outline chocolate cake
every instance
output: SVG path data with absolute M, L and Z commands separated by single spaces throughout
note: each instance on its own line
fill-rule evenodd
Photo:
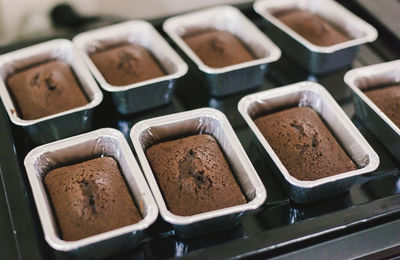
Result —
M 350 40 L 350 38 L 344 33 L 319 16 L 310 12 L 306 10 L 295 9 L 291 9 L 278 12 L 274 14 L 278 19 L 307 40 L 312 43 L 319 46 L 328 46 L 336 44 Z
M 147 49 L 141 46 L 128 43 L 125 43 L 120 45 L 107 48 L 107 49 L 96 52 L 90 55 L 90 57 L 100 72 L 108 83 L 114 86 L 124 86 L 162 76 L 166 75 L 165 73 L 153 56 Z
M 142 217 L 135 205 L 119 169 L 117 162 L 112 157 L 101 157 L 69 166 L 57 168 L 46 174 L 44 181 L 46 187 L 52 203 L 60 231 L 62 239 L 69 241 L 77 240 L 132 224 L 139 222 Z
M 40 118 L 62 112 L 67 110 L 86 105 L 88 101 L 72 71 L 70 65 L 64 62 L 57 60 L 52 60 L 17 72 L 11 75 L 7 80 L 7 86 L 18 109 L 19 116 L 23 119 L 27 120 L 31 120 Z
M 246 199 L 242 192 L 233 175 L 226 160 L 215 139 L 211 135 L 201 134 L 156 144 L 146 150 L 146 156 L 152 168 L 169 210 L 176 215 L 185 216 L 189 216 L 201 213 L 247 203 Z
M 312 108 L 306 107 L 295 107 L 256 118 L 254 122 L 288 171 L 290 175 L 299 180 L 307 181 L 311 181 L 358 169 L 353 162 L 348 156 L 316 112 Z
M 236 36 L 227 31 L 207 30 L 209 31 L 200 32 L 184 36 L 183 39 L 190 48 L 197 54 L 204 64 L 214 68 L 218 68 L 254 60 L 252 55 Z
M 368 90 L 364 92 L 371 100 L 373 102 L 377 105 L 388 118 L 390 118 L 397 127 L 400 127 L 400 84 L 391 84 L 393 85 L 379 87 Z

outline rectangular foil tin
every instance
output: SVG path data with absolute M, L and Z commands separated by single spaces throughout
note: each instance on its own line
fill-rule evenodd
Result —
M 128 114 L 135 113 L 169 103 L 175 87 L 176 80 L 186 74 L 188 69 L 187 65 L 154 28 L 151 24 L 145 21 L 136 20 L 125 22 L 82 33 L 74 37 L 73 42 L 75 46 L 77 46 L 89 69 L 103 90 L 107 92 L 111 93 L 114 103 L 118 111 L 122 114 Z M 124 42 L 141 45 L 151 52 L 167 74 L 167 75 L 139 82 L 125 86 L 114 86 L 108 83 L 92 61 L 89 56 L 100 48 L 104 48 L 108 46 L 114 45 Z
M 170 223 L 174 226 L 175 232 L 181 237 L 192 237 L 229 228 L 239 224 L 242 218 L 246 212 L 256 209 L 262 205 L 266 198 L 266 190 L 228 121 L 223 113 L 211 108 L 203 108 L 145 120 L 134 125 L 130 134 L 134 147 L 141 165 L 159 208 L 160 213 L 164 220 Z M 167 207 L 151 167 L 146 157 L 145 152 L 151 145 L 164 141 L 204 133 L 213 135 L 218 142 L 227 160 L 236 179 L 249 203 L 226 208 L 202 213 L 190 216 L 178 216 L 169 211 Z
M 292 58 L 302 66 L 311 72 L 317 74 L 325 73 L 345 66 L 350 65 L 360 46 L 365 43 L 374 41 L 378 35 L 376 29 L 356 16 L 339 4 L 332 0 L 282 0 L 278 1 L 268 0 L 257 0 L 253 6 L 255 11 L 265 19 L 266 33 Z M 273 12 L 294 8 L 307 10 L 320 16 L 344 31 L 354 39 L 330 46 L 320 46 L 313 44 L 287 26 L 274 16 Z
M 8 53 L 0 56 L 0 96 L 10 119 L 15 125 L 23 127 L 34 143 L 39 144 L 45 143 L 60 139 L 87 131 L 91 125 L 93 108 L 100 104 L 103 98 L 102 93 L 74 47 L 69 40 L 61 39 L 57 39 Z M 86 95 L 90 102 L 86 105 L 34 120 L 25 120 L 19 117 L 17 113 L 17 107 L 8 91 L 6 84 L 8 77 L 16 71 L 52 59 L 62 60 L 70 65 L 83 91 Z
M 394 124 L 392 120 L 385 115 L 362 91 L 372 87 L 382 85 L 400 83 L 400 60 L 395 60 L 397 61 L 388 62 L 351 70 L 345 74 L 344 80 L 351 90 L 353 95 L 353 100 L 356 114 L 368 128 L 392 154 L 400 162 L 400 129 Z
M 268 63 L 274 62 L 280 58 L 282 51 L 236 8 L 229 6 L 219 6 L 178 16 L 167 19 L 163 25 L 163 29 L 169 36 L 189 58 L 189 63 L 194 72 L 202 79 L 210 94 L 214 96 L 223 96 L 253 88 L 260 85 L 266 72 Z M 201 60 L 184 41 L 182 38 L 186 33 L 206 29 L 226 30 L 238 37 L 249 49 L 257 58 L 251 61 L 220 68 L 213 68 L 206 65 Z
M 98 130 L 61 140 L 40 146 L 29 152 L 25 159 L 24 163 L 44 234 L 45 239 L 52 248 L 58 251 L 65 252 L 70 256 L 86 258 L 98 258 L 107 256 L 135 247 L 141 240 L 145 229 L 149 227 L 156 219 L 158 215 L 158 209 L 153 197 L 140 168 L 132 153 L 128 144 L 122 133 L 114 129 L 108 128 L 104 128 Z M 54 168 L 98 157 L 101 156 L 110 156 L 117 160 L 126 183 L 143 217 L 141 221 L 135 224 L 119 228 L 75 241 L 66 241 L 60 238 L 57 225 L 57 221 L 52 209 L 51 201 L 47 194 L 43 179 L 46 174 Z
M 326 90 L 319 84 L 305 81 L 290 85 L 249 95 L 242 98 L 238 105 L 238 109 L 257 139 L 263 151 L 267 153 L 266 158 L 292 200 L 298 203 L 307 203 L 340 193 L 349 190 L 356 182 L 361 175 L 374 171 L 379 166 L 379 157 L 340 107 Z M 308 106 L 313 108 L 322 118 L 343 148 L 359 169 L 312 181 L 301 181 L 291 176 L 274 151 L 255 124 L 254 119 L 259 116 L 264 115 L 277 110 L 297 106 Z

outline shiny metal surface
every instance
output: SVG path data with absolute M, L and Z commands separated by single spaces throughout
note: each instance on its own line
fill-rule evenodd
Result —
M 400 161 L 400 128 L 394 124 L 392 120 L 385 115 L 362 91 L 366 90 L 370 87 L 389 84 L 395 84 L 400 82 L 400 60 L 395 60 L 397 61 L 388 62 L 351 70 L 345 74 L 345 81 L 352 91 L 355 110 L 356 114 L 368 128 L 384 145 L 393 155 L 396 159 Z
M 354 58 L 359 46 L 365 43 L 373 41 L 377 39 L 378 34 L 375 28 L 358 17 L 333 0 L 282 0 L 278 1 L 266 0 L 259 0 L 254 3 L 254 10 L 266 20 L 266 33 L 273 40 L 291 57 L 302 66 L 313 73 L 325 73 L 350 64 Z M 342 30 L 352 38 L 351 40 L 326 47 L 313 44 L 287 26 L 274 16 L 273 12 L 280 11 L 293 8 L 304 9 L 316 14 L 325 19 Z
M 304 203 L 313 201 L 332 196 L 350 189 L 356 182 L 361 175 L 374 171 L 379 166 L 379 157 L 356 128 L 340 107 L 326 90 L 319 84 L 306 81 L 245 96 L 240 101 L 237 108 L 258 140 L 262 147 L 268 154 L 266 157 L 292 200 L 298 203 Z M 313 181 L 301 181 L 291 176 L 253 121 L 257 116 L 264 115 L 272 111 L 282 108 L 294 106 L 308 106 L 317 111 L 332 132 L 343 148 L 359 169 L 328 177 Z
M 162 105 L 170 102 L 172 93 L 174 90 L 176 80 L 186 74 L 188 68 L 186 64 L 169 45 L 154 28 L 151 24 L 145 21 L 136 20 L 125 22 L 82 33 L 74 37 L 73 42 L 79 51 L 85 61 L 87 66 L 103 90 L 111 94 L 115 105 L 118 111 L 122 114 L 128 114 L 135 113 Z M 167 75 L 124 86 L 113 86 L 107 82 L 90 58 L 89 55 L 98 49 L 117 44 L 122 42 L 128 42 L 140 45 L 144 47 L 152 53 L 167 74 Z
M 23 127 L 32 139 L 34 143 L 41 144 L 81 133 L 88 130 L 91 125 L 93 108 L 101 103 L 103 96 L 89 72 L 70 41 L 62 39 L 57 39 L 15 51 L 4 54 L 0 56 L 0 96 L 10 119 L 14 124 Z M 16 71 L 51 59 L 57 59 L 66 62 L 71 66 L 74 73 L 84 92 L 89 100 L 88 104 L 56 114 L 33 120 L 25 120 L 19 117 L 16 106 L 13 102 L 12 98 L 7 89 L 6 82 L 8 77 Z
M 266 190 L 224 114 L 212 108 L 201 108 L 194 110 L 168 115 L 142 121 L 134 125 L 131 131 L 130 135 L 141 165 L 160 210 L 160 213 L 164 220 L 172 224 L 177 234 L 182 237 L 193 237 L 229 228 L 239 224 L 245 213 L 256 209 L 262 205 L 266 199 Z M 198 214 L 190 216 L 179 216 L 174 214 L 169 211 L 164 200 L 161 192 L 145 154 L 145 150 L 153 144 L 168 139 L 177 138 L 202 133 L 212 134 L 218 142 L 226 158 L 237 181 L 248 201 L 248 203 L 231 207 Z
M 253 88 L 260 85 L 266 72 L 268 63 L 278 60 L 281 55 L 280 49 L 237 9 L 230 6 L 218 6 L 212 8 L 181 15 L 170 18 L 165 21 L 163 25 L 163 29 L 169 36 L 190 59 L 190 63 L 197 74 L 203 81 L 211 95 L 216 96 L 223 96 Z M 200 59 L 182 39 L 183 35 L 194 30 L 203 30 L 208 29 L 226 30 L 238 37 L 250 50 L 257 58 L 251 61 L 220 68 L 213 68 L 206 65 Z
M 75 256 L 89 258 L 96 258 L 103 257 L 135 247 L 140 241 L 143 235 L 144 230 L 150 226 L 156 219 L 158 215 L 158 209 L 153 197 L 140 168 L 136 161 L 128 144 L 122 133 L 114 129 L 108 128 L 104 128 L 98 130 L 61 140 L 38 147 L 29 152 L 25 158 L 24 163 L 46 241 L 50 246 L 56 250 L 66 252 Z M 75 241 L 66 241 L 61 238 L 57 226 L 57 221 L 52 211 L 51 201 L 47 194 L 43 181 L 44 176 L 52 169 L 92 158 L 102 156 L 110 156 L 117 160 L 123 176 L 137 206 L 143 217 L 141 221 L 135 224 L 119 228 Z

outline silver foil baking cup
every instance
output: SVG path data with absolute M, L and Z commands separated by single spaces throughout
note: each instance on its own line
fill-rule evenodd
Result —
M 283 185 L 292 200 L 298 203 L 303 203 L 310 202 L 341 193 L 350 189 L 356 182 L 361 175 L 374 171 L 379 166 L 379 157 L 340 107 L 326 90 L 320 84 L 305 81 L 290 85 L 249 95 L 242 98 L 238 105 L 238 109 L 241 114 L 251 129 L 262 148 L 267 153 L 266 158 Z M 261 115 L 265 115 L 280 109 L 298 106 L 307 106 L 313 108 L 321 117 L 347 154 L 357 166 L 359 169 L 312 181 L 305 181 L 299 180 L 291 176 L 274 151 L 255 124 L 254 119 Z
M 400 128 L 394 124 L 392 120 L 383 113 L 378 106 L 373 103 L 363 92 L 369 88 L 381 85 L 394 84 L 400 84 L 400 60 L 359 68 L 351 70 L 345 74 L 344 80 L 351 90 L 353 95 L 353 100 L 356 114 L 368 128 L 392 154 L 400 162 Z
M 224 114 L 212 108 L 203 108 L 164 116 L 142 121 L 134 125 L 130 134 L 137 155 L 147 180 L 159 207 L 160 213 L 164 220 L 170 223 L 174 226 L 175 232 L 181 237 L 192 237 L 232 227 L 240 223 L 242 218 L 246 212 L 256 209 L 262 205 L 266 198 L 266 190 L 228 121 Z M 151 145 L 167 140 L 176 139 L 197 134 L 211 134 L 218 142 L 224 154 L 239 185 L 248 201 L 248 203 L 226 208 L 202 213 L 189 216 L 178 216 L 169 211 L 163 197 L 151 167 L 146 157 L 145 152 Z
M 144 230 L 150 226 L 156 219 L 158 215 L 158 209 L 153 197 L 140 168 L 133 155 L 127 142 L 122 133 L 114 129 L 109 128 L 105 128 L 43 145 L 38 147 L 29 152 L 25 159 L 24 163 L 44 234 L 45 239 L 52 248 L 58 251 L 67 252 L 69 255 L 88 258 L 97 258 L 106 256 L 135 247 L 141 240 Z M 43 181 L 45 175 L 50 171 L 58 167 L 102 156 L 110 156 L 117 160 L 123 176 L 137 206 L 143 217 L 141 221 L 135 224 L 119 228 L 75 241 L 66 241 L 60 238 L 60 232 L 58 231 L 56 218 L 52 210 L 51 200 L 48 196 Z
M 105 91 L 111 93 L 114 103 L 118 111 L 122 114 L 130 114 L 153 108 L 170 102 L 172 94 L 174 90 L 176 80 L 186 74 L 188 69 L 187 65 L 154 28 L 151 24 L 145 21 L 136 20 L 125 22 L 82 33 L 74 37 L 73 42 L 84 59 L 90 71 L 94 76 L 101 87 Z M 108 83 L 92 61 L 89 55 L 107 47 L 125 42 L 141 45 L 152 53 L 167 75 L 143 81 L 125 86 L 114 86 Z
M 280 49 L 267 37 L 248 19 L 236 8 L 229 6 L 219 6 L 208 9 L 178 16 L 167 19 L 163 25 L 163 29 L 169 36 L 189 58 L 189 62 L 195 71 L 204 82 L 210 94 L 214 96 L 222 96 L 250 89 L 260 85 L 264 77 L 268 64 L 279 59 L 281 55 Z M 185 34 L 200 30 L 213 29 L 228 31 L 238 37 L 254 55 L 256 59 L 250 61 L 221 68 L 213 68 L 205 65 L 202 61 L 184 41 L 182 38 Z
M 255 11 L 266 20 L 266 32 L 288 55 L 305 68 L 311 72 L 316 74 L 325 73 L 351 64 L 352 61 L 359 48 L 362 44 L 376 40 L 378 34 L 375 28 L 358 17 L 333 0 L 282 0 L 278 1 L 270 0 L 257 0 L 253 6 Z M 343 31 L 352 38 L 351 40 L 333 45 L 329 46 L 320 46 L 313 44 L 297 33 L 275 17 L 274 12 L 290 9 L 300 9 L 307 10 L 318 15 Z
M 0 96 L 10 119 L 14 124 L 23 127 L 34 143 L 40 144 L 60 139 L 87 131 L 91 125 L 93 108 L 100 104 L 103 98 L 102 94 L 96 83 L 77 52 L 69 40 L 61 39 L 57 39 L 8 53 L 0 56 Z M 61 60 L 70 65 L 81 87 L 89 101 L 86 105 L 34 120 L 25 120 L 20 117 L 17 112 L 17 106 L 13 101 L 11 96 L 6 86 L 8 77 L 16 71 L 20 70 L 35 64 L 54 59 Z

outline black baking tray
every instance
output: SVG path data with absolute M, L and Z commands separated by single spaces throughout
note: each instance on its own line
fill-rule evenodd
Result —
M 191 239 L 182 239 L 176 236 L 171 226 L 160 218 L 147 231 L 144 239 L 140 246 L 120 255 L 114 255 L 109 259 L 156 259 L 180 257 L 193 258 L 265 257 L 276 256 L 340 237 L 369 228 L 400 219 L 400 165 L 353 114 L 350 92 L 343 82 L 344 73 L 352 68 L 398 59 L 400 50 L 391 49 L 391 41 L 381 36 L 376 42 L 362 47 L 352 66 L 324 75 L 311 75 L 285 56 L 271 65 L 262 85 L 255 90 L 222 98 L 210 97 L 203 86 L 199 85 L 195 76 L 190 73 L 179 81 L 171 103 L 162 107 L 131 116 L 122 116 L 114 108 L 110 97 L 106 95 L 102 104 L 95 110 L 93 129 L 108 127 L 119 129 L 127 138 L 132 125 L 141 120 L 153 117 L 201 107 L 215 107 L 226 114 L 247 153 L 266 187 L 268 195 L 267 200 L 259 210 L 245 217 L 241 225 L 230 230 Z M 237 103 L 244 95 L 297 82 L 303 80 L 317 81 L 327 88 L 351 118 L 357 127 L 379 155 L 381 162 L 379 168 L 371 175 L 362 177 L 359 183 L 348 192 L 325 200 L 305 205 L 298 205 L 290 200 L 266 163 L 247 126 L 237 110 Z M 12 226 L 4 228 L 3 240 L 7 240 L 9 246 L 1 250 L 8 259 L 16 258 L 25 259 L 50 259 L 59 257 L 45 241 L 23 163 L 24 157 L 34 146 L 21 128 L 12 125 L 1 105 L 0 112 L 0 170 L 4 193 L 0 189 L 0 207 L 1 224 Z M 250 4 L 237 6 L 258 26 L 263 29 L 263 21 L 252 9 Z M 0 48 L 1 54 L 33 43 L 20 43 Z M 151 21 L 167 40 L 168 38 L 161 30 L 162 19 Z M 358 13 L 359 9 L 356 5 L 350 5 L 351 10 Z M 169 42 L 183 56 L 176 46 Z M 63 37 L 72 38 L 73 34 Z

